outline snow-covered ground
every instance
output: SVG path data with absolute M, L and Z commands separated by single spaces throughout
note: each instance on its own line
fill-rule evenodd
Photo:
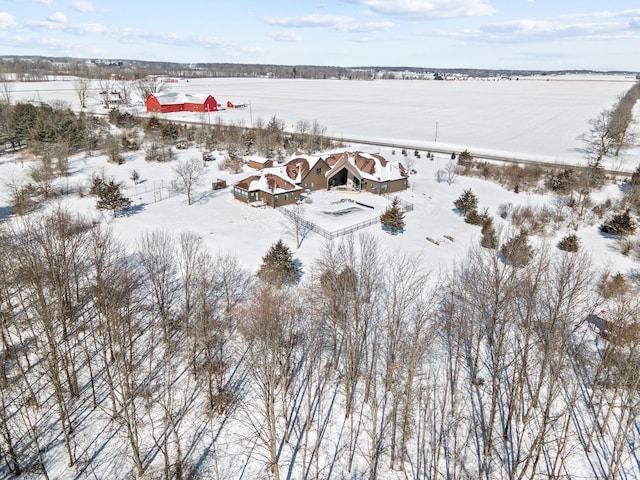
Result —
M 232 79 L 191 81 L 179 84 L 178 88 L 195 93 L 213 93 L 220 102 L 252 103 L 252 110 L 224 111 L 217 114 L 226 121 L 249 121 L 248 116 L 267 118 L 274 114 L 288 123 L 303 119 L 316 119 L 329 127 L 329 134 L 398 141 L 423 142 L 427 148 L 438 122 L 438 141 L 534 155 L 565 157 L 581 162 L 575 137 L 585 130 L 586 121 L 608 106 L 631 85 L 631 80 L 608 78 L 558 80 L 554 78 L 492 82 L 372 82 L 245 80 Z M 104 155 L 89 157 L 79 153 L 70 160 L 70 176 L 59 181 L 69 194 L 52 201 L 48 208 L 57 204 L 110 225 L 117 237 L 134 248 L 145 232 L 159 229 L 174 233 L 190 231 L 200 235 L 212 253 L 233 253 L 244 268 L 256 273 L 267 248 L 282 238 L 302 265 L 302 281 L 327 240 L 312 231 L 297 249 L 293 224 L 277 209 L 253 207 L 233 199 L 231 184 L 250 172 L 249 168 L 235 175 L 218 168 L 218 160 L 207 163 L 202 185 L 197 188 L 192 206 L 187 204 L 186 195 L 174 194 L 166 187 L 171 184 L 175 162 L 202 155 L 196 148 L 178 151 L 172 163 L 147 163 L 143 151 L 127 153 L 121 166 L 108 163 Z M 383 255 L 392 258 L 407 251 L 419 257 L 425 270 L 444 274 L 465 260 L 468 250 L 480 240 L 480 227 L 466 224 L 452 204 L 466 188 L 478 196 L 480 211 L 487 210 L 505 239 L 514 228 L 498 215 L 504 205 L 559 208 L 555 196 L 509 191 L 493 182 L 458 176 L 452 183 L 436 181 L 436 172 L 449 164 L 450 157 L 440 154 L 429 160 L 424 154 L 414 162 L 409 189 L 398 196 L 415 207 L 405 215 L 405 233 L 390 236 L 377 223 L 362 230 L 378 241 Z M 267 478 L 264 467 L 252 457 L 256 442 L 243 420 L 205 420 L 195 408 L 182 428 L 193 462 L 199 458 L 208 470 L 214 478 Z M 79 459 L 89 461 L 95 478 L 113 478 L 132 469 L 123 431 L 99 408 L 89 423 L 83 422 L 75 434 Z M 567 220 L 532 238 L 538 249 L 547 243 L 552 249 L 565 234 L 575 231 L 598 270 L 627 273 L 637 268 L 637 258 L 620 254 L 617 241 L 601 234 L 597 228 L 602 220 L 591 214 L 573 224 L 566 209 Z M 313 192 L 312 202 L 303 206 L 305 216 L 331 232 L 379 215 L 390 199 L 365 193 Z M 95 198 L 85 195 L 94 172 L 122 182 L 134 204 L 128 213 L 115 217 L 96 209 Z M 9 204 L 6 182 L 26 177 L 31 162 L 22 162 L 20 154 L 0 155 L 0 220 L 8 220 Z M 13 99 L 37 98 L 48 102 L 57 99 L 75 103 L 74 89 L 68 81 L 46 91 L 47 84 L 15 84 Z M 45 456 L 53 478 L 81 478 L 89 472 L 67 468 L 62 439 L 55 438 Z M 337 413 L 326 437 L 336 440 L 336 456 L 342 435 L 347 436 L 343 413 Z M 592 195 L 594 204 L 622 196 L 621 186 L 613 184 Z M 348 198 L 372 207 L 337 216 L 326 213 L 354 205 L 350 202 L 333 203 Z M 597 471 L 577 452 L 576 472 L 584 478 Z M 402 157 L 387 148 L 356 146 L 370 152 L 378 152 L 390 160 Z M 217 428 L 226 429 L 214 452 L 208 450 Z M 231 186 L 215 192 L 209 186 L 221 177 Z M 407 478 L 409 467 L 404 471 L 384 470 L 395 478 Z M 338 478 L 346 463 L 342 458 L 332 478 Z M 137 185 L 130 178 L 132 169 L 141 175 Z M 150 460 L 157 469 L 162 461 L 160 455 Z M 353 479 L 366 469 L 356 464 Z M 329 447 L 321 459 L 331 462 Z
M 77 195 L 65 196 L 57 200 L 71 210 L 110 223 L 119 237 L 134 245 L 143 233 L 150 230 L 161 229 L 176 233 L 187 230 L 201 235 L 213 252 L 233 253 L 239 257 L 241 264 L 252 271 L 256 271 L 266 250 L 280 238 L 295 249 L 295 256 L 306 266 L 318 256 L 324 238 L 312 231 L 297 250 L 294 229 L 290 221 L 280 211 L 268 207 L 256 208 L 234 199 L 231 190 L 232 184 L 253 170 L 248 167 L 241 173 L 234 175 L 219 169 L 216 162 L 208 162 L 201 186 L 196 187 L 195 202 L 189 207 L 185 195 L 172 194 L 169 187 L 175 176 L 173 169 L 176 162 L 193 156 L 198 157 L 201 153 L 194 148 L 178 151 L 176 160 L 165 164 L 145 162 L 143 151 L 126 154 L 124 165 L 109 164 L 105 156 L 87 158 L 81 153 L 71 160 L 72 175 L 62 181 L 66 190 L 87 192 L 94 172 L 122 182 L 126 193 L 133 201 L 132 213 L 112 219 L 110 213 L 96 210 L 94 197 Z M 415 163 L 416 174 L 410 176 L 410 189 L 399 194 L 400 198 L 414 204 L 414 210 L 406 214 L 406 228 L 404 234 L 392 236 L 384 232 L 379 225 L 367 227 L 364 231 L 376 237 L 384 249 L 391 253 L 400 250 L 419 254 L 425 259 L 427 267 L 446 268 L 468 251 L 469 247 L 480 239 L 480 228 L 464 222 L 454 209 L 453 202 L 468 187 L 478 196 L 480 210 L 486 209 L 509 234 L 509 225 L 498 217 L 499 206 L 510 203 L 516 206 L 553 206 L 554 196 L 511 192 L 499 185 L 479 179 L 458 176 L 451 185 L 436 180 L 436 171 L 445 167 L 451 160 L 443 155 L 428 161 L 423 154 Z M 304 216 L 326 230 L 335 231 L 371 219 L 385 209 L 390 199 L 366 193 L 348 194 L 341 192 L 312 192 L 312 203 L 303 205 Z M 580 224 L 577 233 L 600 267 L 625 272 L 634 267 L 634 260 L 615 253 L 616 241 L 600 234 L 596 220 L 590 225 Z M 17 155 L 0 156 L 0 177 L 4 180 L 26 178 L 30 164 L 20 162 Z M 373 206 L 375 210 L 365 208 L 347 215 L 335 216 L 323 213 L 345 198 Z M 593 196 L 594 203 L 622 196 L 619 185 L 610 185 Z M 554 243 L 568 233 L 564 230 L 551 231 L 539 241 Z M 213 191 L 209 186 L 219 178 L 225 179 L 230 186 L 223 190 Z M 395 158 L 390 149 L 367 147 L 371 153 L 378 152 L 390 159 Z M 0 195 L 0 211 L 8 211 L 8 197 L 6 193 Z M 130 178 L 131 169 L 139 172 L 141 180 L 136 186 Z M 426 238 L 438 241 L 437 245 Z
M 247 108 L 236 110 L 230 109 L 206 114 L 190 113 L 167 114 L 166 118 L 242 124 L 249 126 L 260 118 L 266 121 L 274 115 L 292 129 L 299 120 L 316 121 L 327 128 L 326 134 L 331 136 L 389 142 L 403 142 L 428 147 L 439 146 L 461 151 L 466 148 L 473 152 L 513 154 L 519 157 L 577 164 L 585 163 L 581 143 L 577 138 L 588 129 L 587 121 L 609 107 L 634 84 L 635 79 L 619 75 L 564 75 L 560 76 L 530 77 L 497 81 L 405 81 L 385 80 L 367 81 L 260 79 L 243 79 L 233 78 L 180 80 L 178 84 L 169 84 L 172 90 L 204 96 L 212 94 L 224 109 L 228 100 L 235 104 L 249 104 Z M 50 101 L 54 99 L 66 102 L 76 109 L 80 106 L 71 80 L 50 82 L 12 83 L 12 99 L 18 100 Z M 640 161 L 640 149 L 635 149 L 610 162 L 609 167 L 631 169 Z M 95 112 L 105 112 L 99 104 L 98 85 L 94 82 L 88 107 Z M 144 105 L 134 92 L 137 102 L 136 111 L 144 113 Z M 636 117 L 640 111 L 637 104 Z

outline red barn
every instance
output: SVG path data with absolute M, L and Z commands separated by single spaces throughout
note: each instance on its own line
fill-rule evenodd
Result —
M 168 92 L 160 94 L 150 94 L 146 100 L 146 106 L 147 112 L 166 113 L 186 111 L 197 112 L 210 112 L 218 110 L 218 103 L 212 95 L 207 96 L 204 100 L 200 97 L 194 95 L 175 92 Z

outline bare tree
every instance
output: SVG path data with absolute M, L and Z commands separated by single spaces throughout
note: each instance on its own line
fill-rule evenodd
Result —
M 173 169 L 175 176 L 173 183 L 175 190 L 179 192 L 187 195 L 188 205 L 192 205 L 192 195 L 194 187 L 200 185 L 202 181 L 202 177 L 204 173 L 204 166 L 202 160 L 195 157 L 193 157 L 186 160 L 180 161 Z
M 89 96 L 89 92 L 91 85 L 91 80 L 86 78 L 78 77 L 73 83 L 73 87 L 80 103 L 82 109 L 86 108 Z
M 266 457 L 269 470 L 276 480 L 280 480 L 279 447 L 282 440 L 288 441 L 290 429 L 288 422 L 288 413 L 284 401 L 294 381 L 302 335 L 301 324 L 301 311 L 287 291 L 287 287 L 276 287 L 264 282 L 256 286 L 252 299 L 243 310 L 240 330 L 246 342 L 252 364 L 251 373 L 253 377 L 256 395 L 260 402 L 260 407 L 248 415 L 254 433 L 267 451 Z M 282 419 L 284 425 L 278 425 Z
M 166 83 L 160 82 L 150 79 L 141 79 L 136 82 L 135 88 L 143 102 L 152 94 L 158 94 L 163 92 L 166 88 Z
M 603 158 L 609 151 L 612 145 L 612 141 L 610 133 L 611 131 L 612 111 L 605 109 L 594 118 L 587 121 L 590 127 L 587 132 L 578 137 L 583 143 L 591 166 L 599 166 Z
M 146 275 L 148 282 L 146 286 L 150 300 L 148 308 L 160 322 L 164 341 L 168 342 L 174 323 L 173 311 L 176 301 L 176 295 L 178 286 L 177 279 L 176 251 L 174 238 L 167 231 L 152 231 L 146 233 L 141 239 L 138 250 L 138 259 Z
M 0 103 L 3 103 L 9 105 L 11 104 L 11 96 L 12 88 L 11 83 L 7 81 L 2 77 L 0 80 Z
M 114 88 L 114 82 L 110 80 L 102 79 L 98 81 L 98 90 L 100 98 L 104 108 L 111 108 L 112 101 Z
M 124 79 L 119 80 L 117 84 L 121 102 L 125 106 L 130 106 L 132 101 L 132 89 L 133 89 L 131 81 Z

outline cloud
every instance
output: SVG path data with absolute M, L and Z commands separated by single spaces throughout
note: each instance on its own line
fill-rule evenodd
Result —
M 559 18 L 574 18 L 578 19 L 583 18 L 597 18 L 604 19 L 615 18 L 636 17 L 640 17 L 640 9 L 632 9 L 630 10 L 624 10 L 615 12 L 605 11 L 584 13 L 570 14 L 564 15 Z
M 67 23 L 67 17 L 61 12 L 57 12 L 48 17 L 48 20 L 58 23 Z
M 39 0 L 38 4 L 39 3 L 43 5 L 48 6 L 49 6 L 53 4 L 53 0 Z
M 7 12 L 0 12 L 0 28 L 5 29 L 9 29 L 13 28 L 17 26 L 14 16 Z
M 493 43 L 516 42 L 534 42 L 568 38 L 605 39 L 627 37 L 631 34 L 637 35 L 637 31 L 640 24 L 640 17 L 632 17 L 640 11 L 634 10 L 627 10 L 619 12 L 580 13 L 543 20 L 522 19 L 486 25 L 474 30 L 442 31 L 433 32 L 438 36 L 458 39 L 465 41 Z
M 94 4 L 90 2 L 87 0 L 74 0 L 72 3 L 72 7 L 76 10 L 85 13 L 92 12 L 97 10 Z
M 337 28 L 342 25 L 356 21 L 353 17 L 340 16 L 323 14 L 310 14 L 310 15 L 294 17 L 282 17 L 278 18 L 274 17 L 265 17 L 264 19 L 265 23 L 271 25 L 302 28 L 311 27 L 326 27 Z
M 302 36 L 296 32 L 292 31 L 286 31 L 274 33 L 269 36 L 275 40 L 281 42 L 289 42 L 298 43 L 302 41 Z
M 366 6 L 371 11 L 378 14 L 395 17 L 408 17 L 412 19 L 434 19 L 483 16 L 494 14 L 498 11 L 485 0 L 344 0 L 350 3 Z
M 78 24 L 72 24 L 62 23 L 59 21 L 30 21 L 26 22 L 26 26 L 35 30 L 45 29 L 59 31 L 72 34 L 99 34 L 108 32 L 109 28 L 101 24 L 96 23 Z
M 341 31 L 356 32 L 366 33 L 374 31 L 385 30 L 392 28 L 395 24 L 392 22 L 368 22 L 362 23 L 346 24 L 340 28 Z
M 282 17 L 278 18 L 272 17 L 266 17 L 264 20 L 266 24 L 277 26 L 301 28 L 313 28 L 320 27 L 331 28 L 337 31 L 346 32 L 367 32 L 392 28 L 395 24 L 392 22 L 374 22 L 358 23 L 354 17 L 319 14 L 310 14 L 310 15 L 295 17 Z

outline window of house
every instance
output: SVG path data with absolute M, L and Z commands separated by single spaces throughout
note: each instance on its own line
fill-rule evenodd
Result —
M 318 175 L 322 174 L 322 167 L 318 167 L 317 169 L 316 167 L 316 174 Z
M 288 198 L 288 194 L 286 194 L 288 193 L 284 194 L 284 200 L 286 201 Z
M 383 193 L 387 191 L 387 185 L 385 184 L 384 183 L 381 187 L 381 193 Z

